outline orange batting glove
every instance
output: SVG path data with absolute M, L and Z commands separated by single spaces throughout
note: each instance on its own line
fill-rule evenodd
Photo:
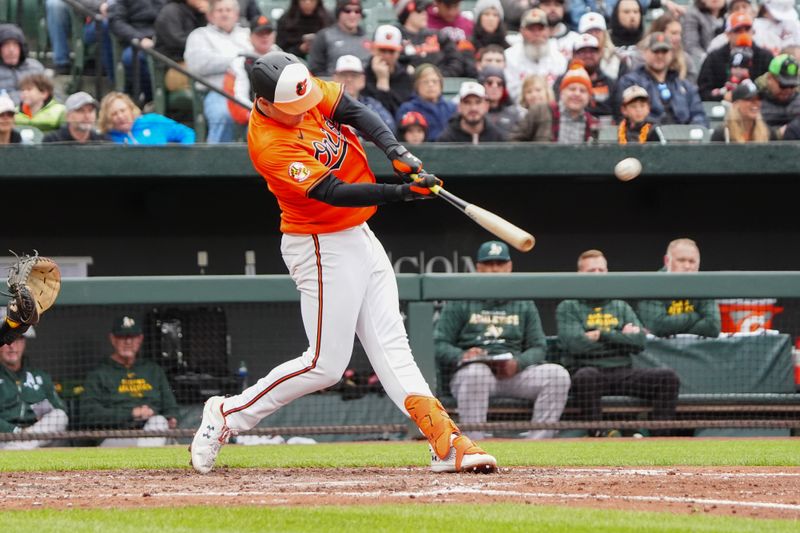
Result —
M 405 182 L 412 182 L 411 174 L 417 174 L 422 171 L 422 164 L 421 160 L 414 156 L 404 147 L 401 145 L 392 149 L 387 155 L 391 162 L 395 173 L 402 177 Z

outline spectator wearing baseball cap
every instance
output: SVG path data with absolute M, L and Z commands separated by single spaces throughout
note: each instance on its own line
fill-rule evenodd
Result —
M 788 124 L 794 118 L 800 115 L 800 97 L 798 91 L 800 84 L 800 66 L 795 58 L 787 54 L 780 54 L 770 61 L 768 72 L 756 79 L 756 84 L 759 88 L 762 100 L 762 106 L 761 113 L 767 125 L 774 128 Z
M 252 54 L 243 54 L 235 58 L 226 72 L 223 82 L 223 88 L 227 94 L 233 94 L 240 102 L 248 102 L 252 104 L 246 109 L 231 100 L 227 100 L 228 111 L 234 122 L 242 126 L 248 123 L 254 98 L 251 90 L 250 75 L 255 61 L 260 57 L 274 51 L 282 51 L 276 44 L 276 36 L 273 23 L 267 16 L 259 14 L 250 20 L 250 40 L 253 50 Z
M 578 144 L 592 141 L 597 136 L 598 120 L 587 110 L 591 97 L 592 84 L 589 75 L 583 67 L 574 63 L 566 74 L 561 78 L 559 90 L 560 95 L 557 103 L 533 105 L 510 138 L 515 141 L 540 142 L 552 142 L 562 144 Z
M 761 115 L 761 99 L 755 83 L 749 79 L 744 79 L 731 92 L 732 105 L 726 114 L 723 124 L 715 128 L 710 141 L 730 143 L 766 142 L 775 139 L 774 132 L 767 126 Z
M 458 77 L 467 75 L 469 64 L 474 71 L 474 59 L 467 57 L 468 62 L 464 62 L 463 58 L 456 48 L 455 43 L 443 34 L 428 28 L 428 8 L 431 4 L 431 0 L 399 0 L 395 6 L 404 46 L 400 62 L 409 64 L 415 68 L 426 63 L 436 65 L 441 71 L 444 76 Z
M 85 391 L 81 396 L 81 426 L 94 429 L 141 429 L 145 431 L 163 431 L 176 428 L 179 414 L 177 403 L 164 371 L 157 363 L 138 357 L 143 341 L 143 329 L 139 319 L 131 315 L 123 315 L 114 318 L 108 338 L 113 351 L 108 359 L 88 373 L 85 382 Z M 167 440 L 164 436 L 134 439 L 107 439 L 101 443 L 102 447 L 137 446 L 142 447 L 164 446 Z
M 730 100 L 730 95 L 726 99 L 726 84 L 730 82 L 732 76 L 736 79 L 742 79 L 741 72 L 732 72 L 732 59 L 740 60 L 740 64 L 736 68 L 747 68 L 748 72 L 747 77 L 754 79 L 760 76 L 766 72 L 772 59 L 772 53 L 753 43 L 753 20 L 749 14 L 744 12 L 735 12 L 728 17 L 726 25 L 726 35 L 729 41 L 723 46 L 710 52 L 702 64 L 698 78 L 698 86 L 702 100 L 709 101 L 714 100 L 718 101 L 723 99 Z M 750 55 L 749 64 L 741 63 Z
M 413 145 L 423 144 L 427 135 L 428 127 L 427 121 L 421 113 L 414 111 L 409 111 L 401 117 L 397 130 L 399 139 L 406 144 Z
M 5 91 L 0 91 L 0 145 L 5 144 L 20 144 L 22 141 L 20 134 L 15 129 L 15 121 L 16 107 L 13 101 Z
M 302 59 L 306 59 L 310 51 L 313 40 L 318 32 L 334 23 L 332 16 L 325 7 L 322 0 L 290 0 L 288 10 L 278 19 L 276 30 L 277 35 L 276 40 L 277 45 L 284 51 L 293 54 Z
M 362 62 L 358 57 L 351 55 L 343 55 L 337 61 L 333 77 L 333 81 L 340 83 L 344 86 L 345 92 L 352 98 L 363 104 L 377 114 L 391 130 L 395 130 L 395 121 L 393 115 L 376 99 L 362 93 L 366 83 L 366 79 Z
M 416 70 L 414 80 L 414 92 L 410 99 L 402 104 L 395 115 L 395 119 L 399 122 L 408 111 L 416 111 L 424 116 L 428 124 L 428 129 L 426 141 L 434 141 L 446 127 L 448 122 L 456 111 L 456 106 L 450 100 L 443 97 L 443 87 L 444 79 L 437 67 L 431 64 L 422 64 Z
M 517 100 L 520 95 L 522 81 L 529 75 L 541 75 L 553 80 L 565 72 L 567 68 L 567 60 L 560 52 L 555 40 L 550 39 L 547 15 L 542 9 L 534 8 L 525 12 L 520 22 L 520 32 L 522 40 L 513 45 L 505 51 L 506 63 L 505 74 L 507 89 L 512 99 Z
M 589 75 L 592 85 L 591 96 L 588 111 L 596 117 L 613 115 L 612 100 L 615 80 L 608 78 L 600 67 L 601 55 L 598 40 L 591 34 L 581 34 L 574 43 L 573 62 L 581 65 Z M 561 76 L 554 83 L 557 99 L 563 75 Z
M 637 85 L 646 89 L 650 97 L 651 112 L 648 120 L 660 124 L 697 124 L 707 127 L 707 120 L 696 85 L 686 80 L 681 79 L 677 71 L 671 69 L 672 59 L 672 45 L 670 40 L 664 33 L 656 32 L 646 37 L 644 55 L 645 64 L 623 76 L 617 83 L 615 100 L 621 103 L 621 94 L 630 86 Z
M 652 22 L 648 30 L 648 35 L 655 32 L 663 32 L 670 40 L 673 50 L 673 60 L 669 68 L 676 71 L 681 79 L 686 79 L 696 84 L 700 66 L 695 64 L 693 59 L 684 50 L 682 37 L 683 33 L 683 27 L 680 19 L 674 16 L 670 13 L 665 13 Z
M 490 397 L 496 396 L 525 398 L 535 400 L 531 421 L 535 423 L 555 422 L 559 420 L 567 400 L 570 383 L 569 373 L 562 366 L 545 362 L 546 341 L 536 303 L 530 300 L 489 300 L 454 300 L 445 302 L 434 332 L 439 383 L 439 390 L 449 391 L 457 401 L 460 423 L 486 423 Z M 478 250 L 475 267 L 479 275 L 490 274 L 505 275 L 514 271 L 507 243 L 499 241 L 490 241 L 482 244 Z M 556 430 L 532 430 L 520 436 L 530 439 L 554 438 Z M 483 433 L 469 433 L 473 437 L 485 437 Z M 494 361 L 487 358 L 500 355 Z
M 66 123 L 58 130 L 44 135 L 43 142 L 48 143 L 52 142 L 78 144 L 102 142 L 109 140 L 104 136 L 98 133 L 96 129 L 97 125 L 97 115 L 99 104 L 90 94 L 80 91 L 69 96 L 65 102 L 66 114 Z
M 365 94 L 378 100 L 392 115 L 396 116 L 401 104 L 409 100 L 413 93 L 414 87 L 413 68 L 402 65 L 399 60 L 402 49 L 402 33 L 398 27 L 391 25 L 382 25 L 377 28 L 370 46 L 372 55 L 365 69 L 366 79 Z
M 753 23 L 754 37 L 754 42 L 774 54 L 779 54 L 786 46 L 800 45 L 800 24 L 797 10 L 794 0 L 763 0 L 758 16 Z
M 360 0 L 337 0 L 335 12 L 336 20 L 334 24 L 319 31 L 313 39 L 308 58 L 308 69 L 316 76 L 332 76 L 337 59 L 343 55 L 354 55 L 363 61 L 367 61 L 370 56 L 368 45 L 369 37 L 361 26 L 363 19 L 363 7 Z
M 502 3 L 498 0 L 478 0 L 473 11 L 475 23 L 471 40 L 476 50 L 480 49 L 491 44 L 495 44 L 501 46 L 504 50 L 510 46 L 507 41 L 507 29 L 504 19 L 504 11 Z
M 578 34 L 590 34 L 598 40 L 598 44 L 601 55 L 601 60 L 600 67 L 603 73 L 610 79 L 616 81 L 620 74 L 620 57 L 617 53 L 616 49 L 611 40 L 607 27 L 605 17 L 599 13 L 595 12 L 590 12 L 582 15 L 579 20 L 578 29 Z
M 504 71 L 496 67 L 484 67 L 478 77 L 479 82 L 484 86 L 489 104 L 489 112 L 487 117 L 490 122 L 507 136 L 513 131 L 519 121 L 524 116 L 525 112 L 511 100 L 505 86 L 505 78 Z
M 617 136 L 619 144 L 657 142 L 661 140 L 657 125 L 647 119 L 650 113 L 650 100 L 649 95 L 643 87 L 635 85 L 629 87 L 622 93 L 621 108 L 621 114 L 623 118 L 619 123 Z
M 490 142 L 502 142 L 507 139 L 505 134 L 494 126 L 487 118 L 489 110 L 489 103 L 486 97 L 486 90 L 482 84 L 472 81 L 466 81 L 460 86 L 459 95 L 458 114 L 452 118 L 446 129 L 435 141 L 440 142 L 452 142 L 478 144 Z

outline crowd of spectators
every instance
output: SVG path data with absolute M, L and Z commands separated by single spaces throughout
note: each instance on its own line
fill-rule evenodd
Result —
M 653 141 L 660 125 L 684 124 L 715 129 L 714 141 L 745 142 L 795 138 L 800 124 L 790 125 L 799 115 L 800 24 L 795 3 L 785 0 L 696 0 L 687 6 L 664 0 L 623 0 L 600 3 L 593 0 L 478 0 L 469 11 L 460 0 L 391 0 L 395 20 L 367 30 L 368 12 L 378 4 L 361 0 L 337 0 L 331 13 L 320 0 L 288 0 L 278 20 L 270 20 L 274 13 L 261 13 L 255 0 L 80 0 L 81 4 L 106 22 L 111 37 L 121 45 L 120 61 L 127 67 L 125 90 L 139 107 L 152 99 L 150 74 L 143 49 L 154 49 L 240 102 L 250 102 L 248 72 L 254 58 L 274 50 L 286 50 L 305 60 L 314 75 L 346 82 L 349 92 L 373 109 L 400 135 L 404 116 L 413 117 L 412 131 L 424 130 L 425 142 L 507 140 L 564 143 L 595 142 L 601 128 L 631 129 L 630 110 L 648 106 L 646 135 L 618 135 L 621 142 Z M 64 110 L 42 64 L 30 57 L 24 33 L 12 23 L 0 25 L 0 90 L 5 90 L 16 106 L 16 126 L 33 126 L 43 131 L 58 129 L 64 123 Z M 202 105 L 210 143 L 242 140 L 249 111 L 215 91 L 208 91 Z M 47 0 L 46 11 L 54 74 L 69 72 L 69 33 L 80 32 L 88 43 L 93 24 L 71 29 L 70 6 L 62 0 Z M 464 93 L 446 82 L 452 77 L 482 85 L 488 106 L 487 114 L 477 108 L 466 121 Z M 189 79 L 175 69 L 167 69 L 164 85 L 169 92 L 189 89 Z M 721 101 L 728 113 L 724 121 L 710 122 L 702 102 Z M 631 86 L 645 89 L 631 106 L 623 96 Z M 463 128 L 467 122 L 478 120 L 486 116 L 486 126 Z M 112 78 L 115 72 L 110 63 L 103 70 Z M 132 67 L 135 56 L 141 62 L 137 70 Z M 133 87 L 133 70 L 141 77 Z M 751 104 L 745 113 L 743 101 Z

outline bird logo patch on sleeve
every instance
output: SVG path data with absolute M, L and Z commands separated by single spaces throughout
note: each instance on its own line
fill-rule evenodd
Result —
M 307 179 L 310 175 L 310 171 L 303 163 L 299 162 L 292 162 L 288 168 L 288 173 L 290 177 L 300 183 Z

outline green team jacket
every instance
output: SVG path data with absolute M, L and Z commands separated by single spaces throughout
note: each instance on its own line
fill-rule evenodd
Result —
M 490 300 L 476 301 L 449 301 L 445 303 L 434 331 L 435 352 L 438 369 L 439 392 L 450 395 L 449 382 L 459 363 L 464 351 L 475 346 L 485 348 L 489 354 L 511 352 L 518 361 L 519 370 L 538 363 L 544 362 L 546 353 L 546 341 L 538 310 L 534 301 Z
M 715 300 L 681 299 L 679 300 L 644 300 L 638 303 L 638 313 L 645 327 L 655 336 L 664 337 L 682 333 L 699 335 L 706 337 L 718 337 L 721 329 L 721 321 L 719 307 Z
M 31 117 L 19 110 L 15 116 L 15 122 L 17 126 L 33 126 L 45 133 L 51 131 L 57 130 L 66 120 L 66 109 L 64 105 L 59 103 L 53 98 Z
M 110 359 L 88 373 L 85 385 L 85 390 L 81 396 L 81 425 L 95 427 L 133 428 L 142 424 L 132 419 L 132 408 L 146 404 L 158 414 L 171 418 L 178 418 L 178 406 L 163 369 L 154 362 L 137 359 L 130 369 Z
M 67 410 L 56 392 L 50 375 L 43 371 L 25 366 L 17 373 L 12 372 L 0 364 L 0 432 L 9 433 L 13 431 L 15 427 L 28 427 L 38 420 L 30 405 L 46 400 L 50 402 L 55 409 Z
M 644 349 L 646 337 L 644 331 L 636 334 L 623 334 L 622 330 L 625 324 L 630 323 L 642 327 L 641 323 L 629 304 L 621 300 L 566 300 L 559 303 L 556 312 L 558 335 L 560 345 L 568 354 L 567 366 L 575 366 L 616 367 L 632 365 L 630 354 L 639 352 Z M 596 329 L 601 331 L 599 340 L 595 342 L 589 340 L 583 333 Z

